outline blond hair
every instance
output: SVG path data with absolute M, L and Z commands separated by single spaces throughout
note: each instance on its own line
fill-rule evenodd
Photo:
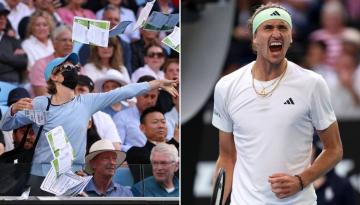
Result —
M 37 19 L 37 18 L 41 17 L 45 18 L 46 21 L 49 27 L 49 36 L 51 32 L 54 29 L 55 25 L 55 24 L 52 18 L 49 13 L 45 11 L 38 10 L 34 12 L 30 17 L 28 24 L 27 23 L 26 33 L 25 37 L 27 38 L 33 34 L 33 29 L 35 22 Z

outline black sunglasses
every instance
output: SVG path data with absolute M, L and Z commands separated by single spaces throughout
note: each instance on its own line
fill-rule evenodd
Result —
M 68 71 L 77 70 L 75 71 L 80 72 L 80 66 L 78 65 L 73 66 L 75 65 L 67 65 L 65 66 L 61 66 L 59 70 L 59 71 L 64 72 L 64 71 Z
M 161 52 L 152 52 L 146 55 L 149 56 L 147 57 L 154 58 L 154 57 L 163 58 L 164 56 L 165 55 Z

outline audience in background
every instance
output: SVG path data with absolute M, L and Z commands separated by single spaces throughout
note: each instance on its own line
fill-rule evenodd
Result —
M 86 2 L 86 0 L 67 0 L 67 5 L 64 7 L 58 8 L 57 11 L 64 24 L 68 25 L 72 25 L 73 23 L 73 19 L 75 16 L 88 18 L 95 19 L 96 19 L 96 17 L 94 13 L 91 10 L 85 9 L 82 8 L 83 4 L 87 3 Z
M 130 82 L 129 73 L 124 65 L 123 56 L 123 51 L 121 45 L 116 37 L 111 37 L 109 41 L 108 47 L 104 47 L 94 46 L 91 47 L 91 53 L 89 63 L 84 66 L 84 70 L 86 75 L 87 75 L 94 81 L 105 76 L 108 70 L 112 69 L 116 70 L 121 73 L 124 78 L 126 82 Z
M 159 44 L 160 43 L 159 36 L 159 32 L 154 31 L 150 31 L 142 29 L 140 29 L 141 35 L 141 39 L 132 43 L 131 44 L 132 57 L 131 55 L 132 63 L 132 70 L 133 72 L 137 69 L 144 66 L 145 62 L 144 63 L 145 53 L 145 48 L 149 46 L 150 44 L 155 43 Z
M 27 63 L 28 61 L 27 56 L 21 46 L 20 41 L 12 37 L 7 35 L 6 26 L 8 22 L 7 19 L 9 14 L 9 10 L 5 8 L 4 4 L 0 2 L 0 62 L 0 81 L 11 82 L 9 83 L 19 84 L 26 80 L 23 76 L 23 74 L 26 70 Z
M 108 0 L 110 6 L 111 5 L 112 5 L 118 8 L 118 10 L 120 22 L 126 21 L 130 21 L 134 23 L 136 22 L 136 18 L 134 12 L 131 10 L 122 6 L 122 1 L 124 0 Z M 130 43 L 140 39 L 140 36 L 139 29 L 135 29 L 137 30 L 133 31 L 133 26 L 129 26 L 125 31 L 124 34 L 121 34 L 119 35 L 121 39 L 128 43 Z M 101 19 L 103 18 L 104 10 L 103 8 L 96 13 L 96 17 L 97 19 Z
M 30 69 L 29 78 L 33 93 L 36 96 L 47 95 L 47 85 L 44 74 L 45 69 L 48 63 L 54 59 L 58 57 L 63 57 L 71 53 L 73 46 L 71 38 L 72 34 L 72 29 L 68 26 L 62 25 L 53 30 L 51 35 L 51 39 L 53 43 L 54 53 L 47 56 L 36 61 L 32 68 Z
M 22 18 L 27 17 L 25 16 L 29 16 L 34 12 L 28 6 L 21 1 L 19 0 L 0 0 L 0 4 L 1 2 L 5 7 L 6 9 L 10 11 L 9 15 L 8 16 L 9 23 L 11 24 L 11 29 L 15 32 L 10 35 L 13 37 L 19 38 L 18 30 L 19 24 Z
M 51 16 L 47 12 L 43 11 L 35 11 L 31 16 L 28 23 L 26 31 L 26 39 L 22 43 L 22 47 L 26 53 L 28 57 L 28 70 L 30 70 L 36 61 L 44 57 L 48 56 L 54 52 L 53 44 L 50 38 L 50 33 L 54 28 L 54 23 Z
M 162 47 L 158 44 L 152 43 L 145 48 L 145 55 L 144 59 L 145 65 L 142 67 L 137 69 L 131 76 L 131 80 L 133 83 L 138 81 L 139 78 L 146 75 L 152 76 L 156 79 L 164 79 L 164 72 L 161 70 L 163 65 L 165 61 L 166 56 Z
M 127 151 L 127 155 L 126 159 L 129 165 L 134 165 L 129 167 L 133 175 L 135 183 L 142 179 L 139 177 L 142 176 L 138 165 L 146 165 L 150 164 L 150 155 L 151 151 L 156 144 L 165 142 L 171 144 L 175 145 L 176 148 L 179 148 L 179 143 L 176 138 L 171 138 L 168 142 L 166 138 L 168 130 L 166 120 L 164 116 L 160 111 L 155 108 L 148 108 L 142 112 L 140 120 L 140 128 L 146 137 L 146 142 L 144 146 L 138 146 L 134 145 Z
M 116 125 L 119 134 L 121 138 L 123 143 L 121 149 L 123 151 L 127 152 L 132 146 L 136 146 L 140 147 L 145 145 L 146 141 L 146 137 L 140 128 L 140 117 L 145 109 L 155 106 L 156 102 L 158 98 L 159 92 L 158 90 L 151 90 L 144 94 L 136 97 L 136 105 L 122 111 L 113 116 L 113 119 Z M 143 82 L 148 82 L 155 79 L 151 76 L 142 76 L 138 81 L 138 83 Z

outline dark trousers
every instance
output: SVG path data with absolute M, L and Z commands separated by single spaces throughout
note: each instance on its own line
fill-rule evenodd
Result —
M 29 179 L 27 184 L 31 187 L 30 192 L 30 196 L 55 196 L 55 195 L 45 191 L 41 190 L 40 187 L 42 183 L 45 178 L 45 177 L 38 176 L 34 175 L 30 175 Z

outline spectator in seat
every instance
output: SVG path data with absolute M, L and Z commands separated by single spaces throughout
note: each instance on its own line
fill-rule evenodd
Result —
M 175 174 L 179 167 L 179 160 L 178 151 L 175 146 L 164 143 L 159 143 L 152 149 L 151 153 L 150 158 L 152 169 L 153 176 L 148 177 L 134 185 L 133 184 L 132 191 L 134 196 L 153 197 L 179 197 L 179 181 Z
M 85 171 L 90 174 L 93 174 L 93 177 L 89 183 L 85 188 L 85 193 L 90 196 L 94 196 L 125 197 L 129 197 L 133 196 L 131 190 L 112 181 L 112 177 L 114 176 L 116 170 L 125 159 L 125 153 L 119 151 L 115 149 L 110 141 L 106 140 L 99 140 L 92 145 L 88 154 L 85 159 L 86 163 Z

